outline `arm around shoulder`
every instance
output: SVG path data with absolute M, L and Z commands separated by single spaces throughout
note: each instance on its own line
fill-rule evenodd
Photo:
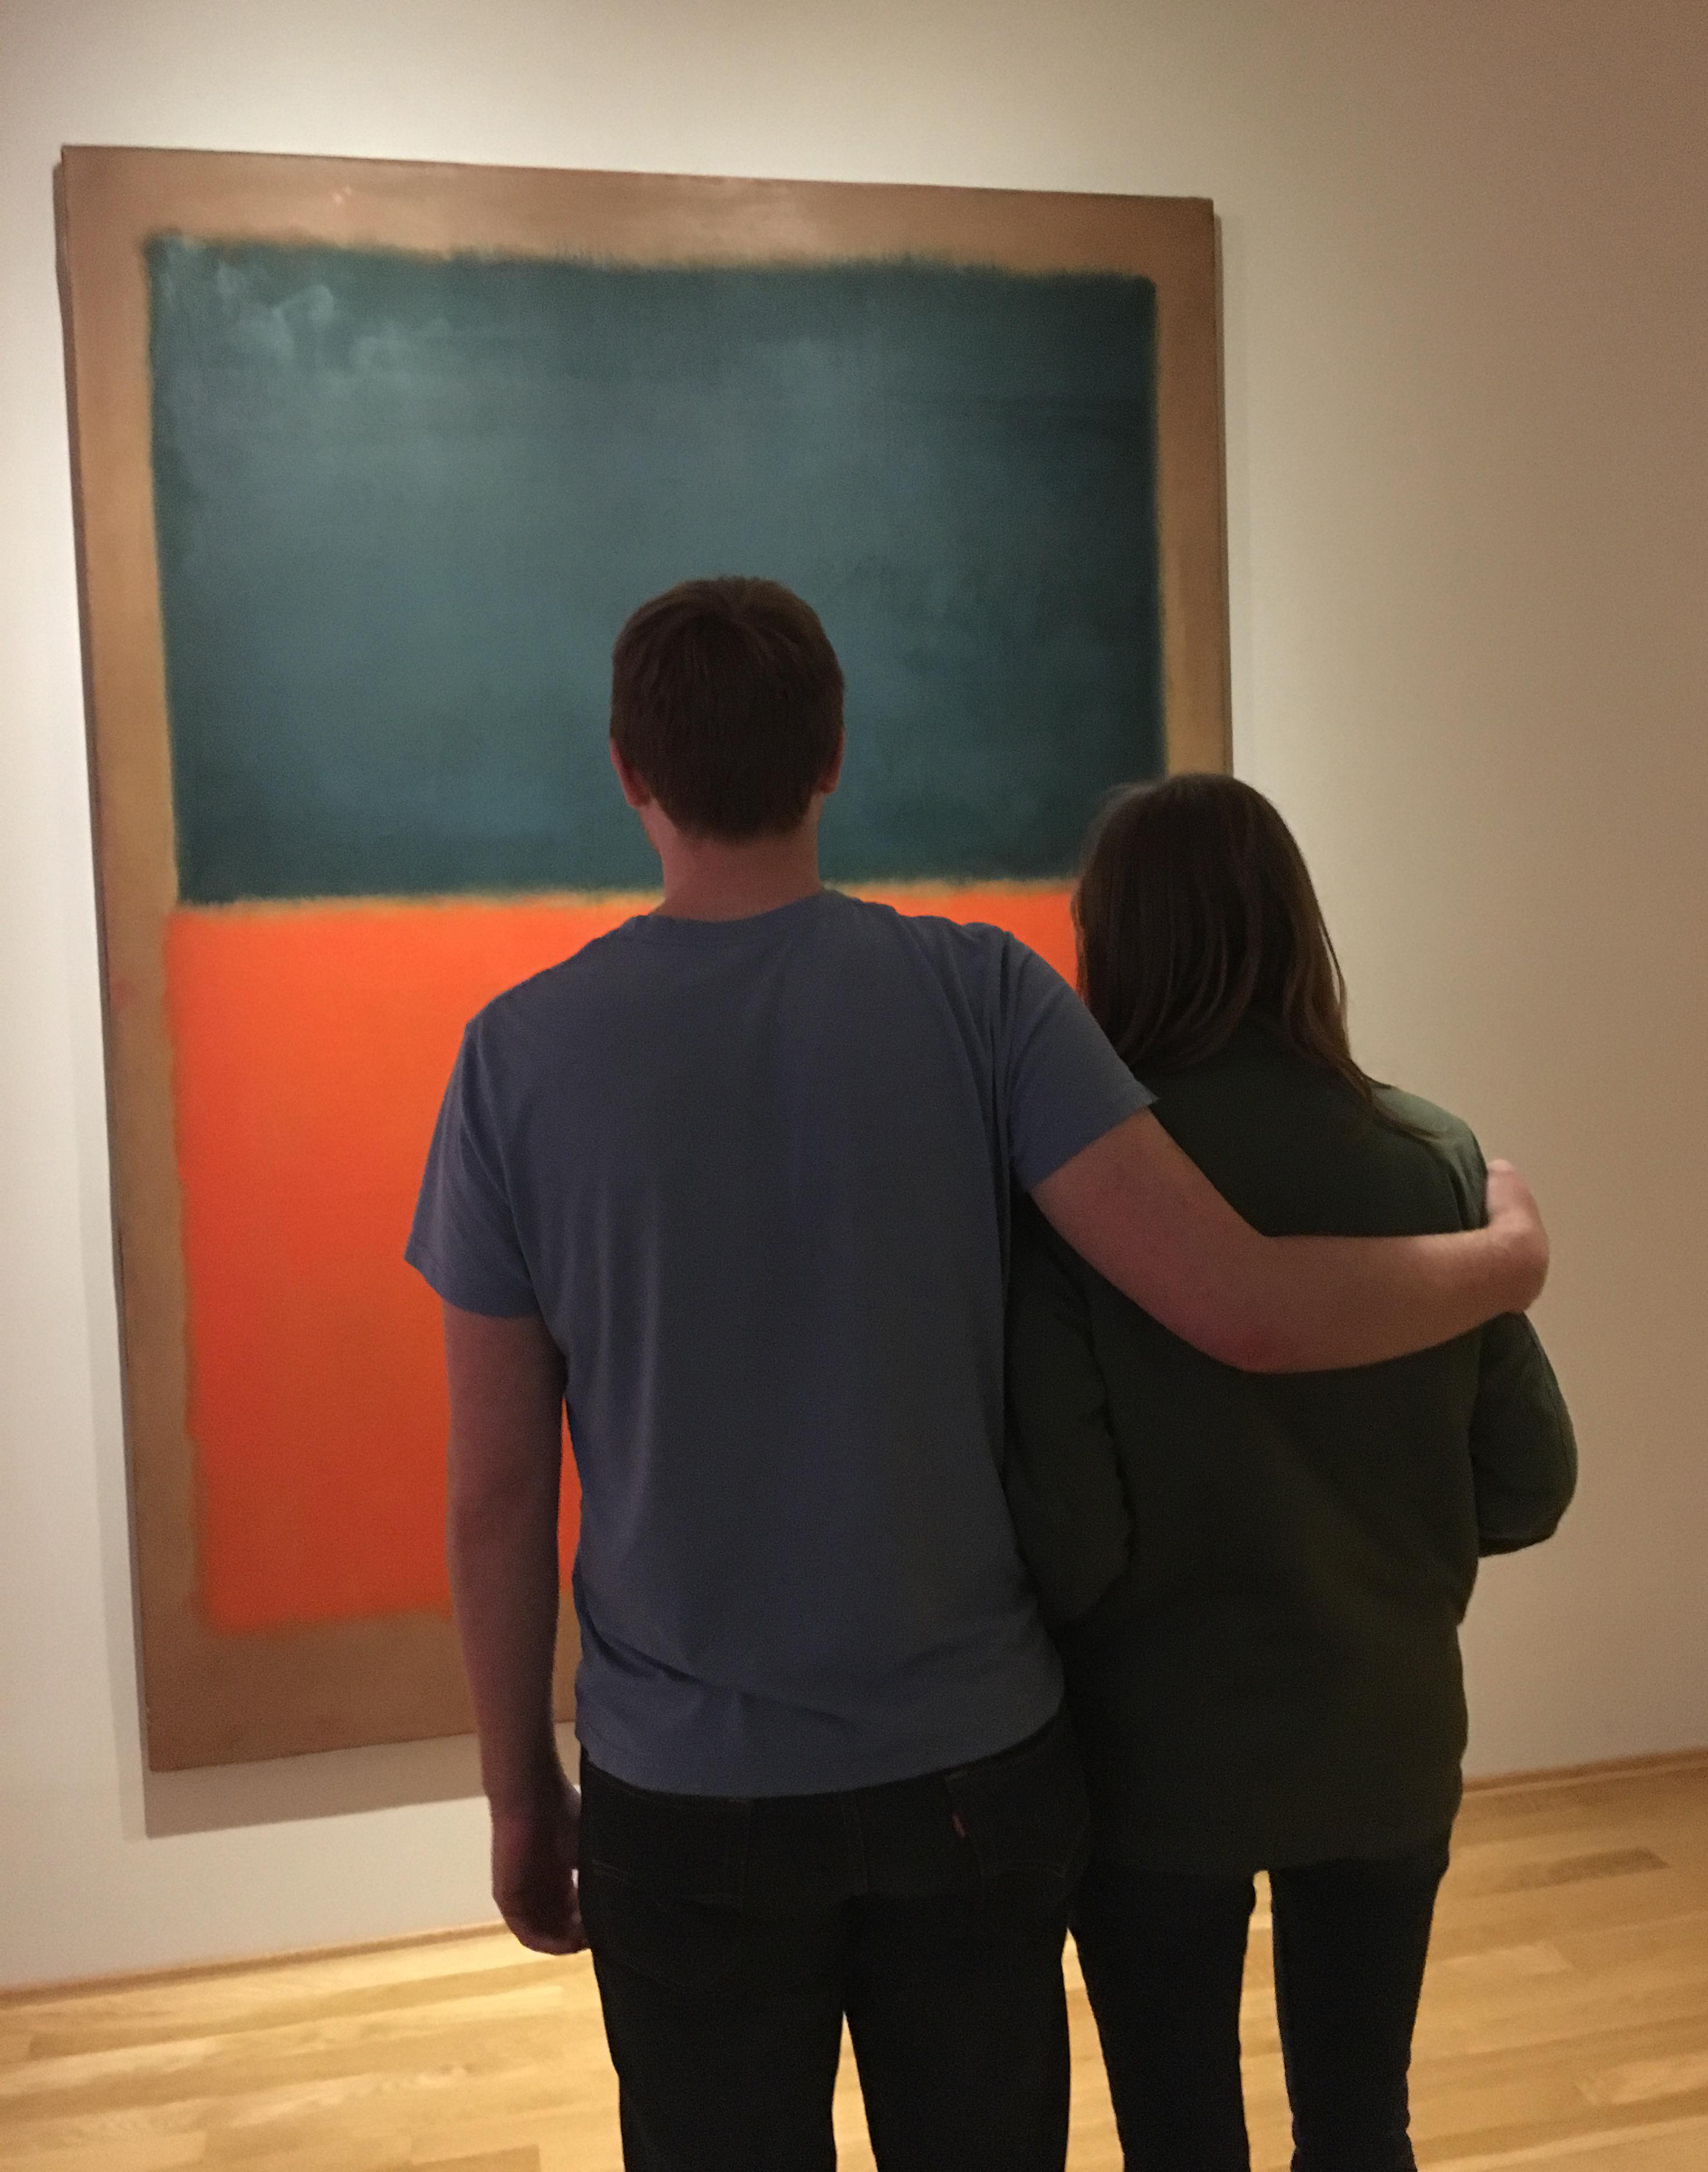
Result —
M 1265 1237 L 1237 1214 L 1148 1111 L 1126 1119 L 1034 1187 L 1034 1198 L 1055 1228 L 1104 1276 L 1170 1331 L 1221 1362 L 1254 1372 L 1324 1371 L 1385 1360 L 1449 1341 L 1499 1314 L 1528 1309 L 1546 1279 L 1548 1242 L 1528 1186 L 1507 1164 L 1490 1166 L 1486 1227 L 1451 1234 L 1391 1238 Z

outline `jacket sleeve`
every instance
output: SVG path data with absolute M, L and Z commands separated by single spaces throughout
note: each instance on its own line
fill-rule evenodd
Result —
M 1575 1492 L 1577 1463 L 1574 1430 L 1552 1367 L 1532 1325 L 1523 1315 L 1507 1314 L 1493 1320 L 1482 1331 L 1478 1389 L 1471 1421 L 1470 1441 L 1480 1551 L 1484 1556 L 1516 1551 L 1543 1541 L 1554 1533 Z
M 1022 1552 L 1051 1627 L 1063 1628 L 1082 1617 L 1125 1572 L 1132 1552 L 1133 1520 L 1120 1475 L 1104 1379 L 1096 1356 L 1081 1265 L 1031 1207 L 1018 1214 L 1010 1292 L 1006 1489 Z
M 1575 1492 L 1577 1460 L 1574 1430 L 1552 1367 L 1528 1317 L 1507 1314 L 1480 1329 L 1478 1385 L 1470 1423 L 1470 1446 L 1480 1553 L 1484 1556 L 1517 1551 L 1551 1537 Z M 1464 1228 L 1475 1228 L 1483 1223 L 1486 1168 L 1480 1148 L 1468 1126 L 1429 1105 L 1403 1096 L 1403 1113 L 1421 1116 L 1433 1132 L 1454 1185 Z

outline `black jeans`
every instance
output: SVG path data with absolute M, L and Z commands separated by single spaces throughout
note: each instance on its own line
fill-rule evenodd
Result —
M 583 1759 L 580 1893 L 619 2089 L 625 2166 L 645 2172 L 826 2172 L 835 2163 L 830 2103 L 846 2014 L 874 2153 L 882 2172 L 1062 2172 L 1066 2148 L 1070 2057 L 1061 1961 L 1070 1898 L 1086 1856 L 1088 1808 L 1068 1723 L 1061 1717 L 1025 1744 L 964 1768 L 843 1794 L 749 1799 L 678 1796 L 630 1788 Z
M 1251 1879 L 1145 1872 L 1099 1860 L 1091 1864 L 1074 1906 L 1073 1931 L 1100 2035 L 1126 2165 L 1149 2172 L 1248 2172 L 1249 2158 L 1241 2086 L 1239 2024 L 1241 1984 L 1254 1890 Z M 1270 1872 L 1277 2013 L 1293 2124 L 1293 2172 L 1415 2172 L 1409 2135 L 1408 2067 L 1436 1895 L 1449 1855 L 1446 1836 L 1423 1850 L 1390 1860 L 1345 1860 Z

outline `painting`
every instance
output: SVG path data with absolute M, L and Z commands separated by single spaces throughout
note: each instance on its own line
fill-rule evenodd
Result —
M 492 995 L 650 904 L 657 868 L 605 764 L 610 646 L 636 603 L 691 574 L 754 572 L 786 581 L 820 611 L 847 677 L 847 763 L 822 831 L 828 879 L 908 909 L 1005 923 L 1072 974 L 1066 890 L 1090 814 L 1118 782 L 1227 761 L 1227 647 L 1214 216 L 1198 201 L 445 167 L 213 153 L 79 149 L 63 154 L 60 219 L 99 887 L 126 1406 L 148 1757 L 158 1770 L 456 1733 L 469 1727 L 443 1561 L 444 1410 L 435 1301 L 400 1258 L 433 1114 L 465 1019 Z M 575 1542 L 572 1456 L 561 1539 L 567 1567 Z M 567 1608 L 559 1672 L 567 1715 L 574 1640 Z

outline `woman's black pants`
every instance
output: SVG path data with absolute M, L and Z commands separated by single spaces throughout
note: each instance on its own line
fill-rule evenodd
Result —
M 1249 2156 L 1241 2089 L 1239 2007 L 1248 1931 L 1255 1895 L 1250 1877 L 1169 1874 L 1093 1860 L 1074 1905 L 1073 1931 L 1104 2055 L 1125 2164 L 1136 2172 L 1248 2172 Z M 1449 1853 L 1445 1836 L 1426 1848 L 1393 1859 L 1338 1861 L 1270 1872 L 1277 2011 L 1294 2132 L 1293 2172 L 1412 2172 L 1407 2075 L 1435 1900 Z

